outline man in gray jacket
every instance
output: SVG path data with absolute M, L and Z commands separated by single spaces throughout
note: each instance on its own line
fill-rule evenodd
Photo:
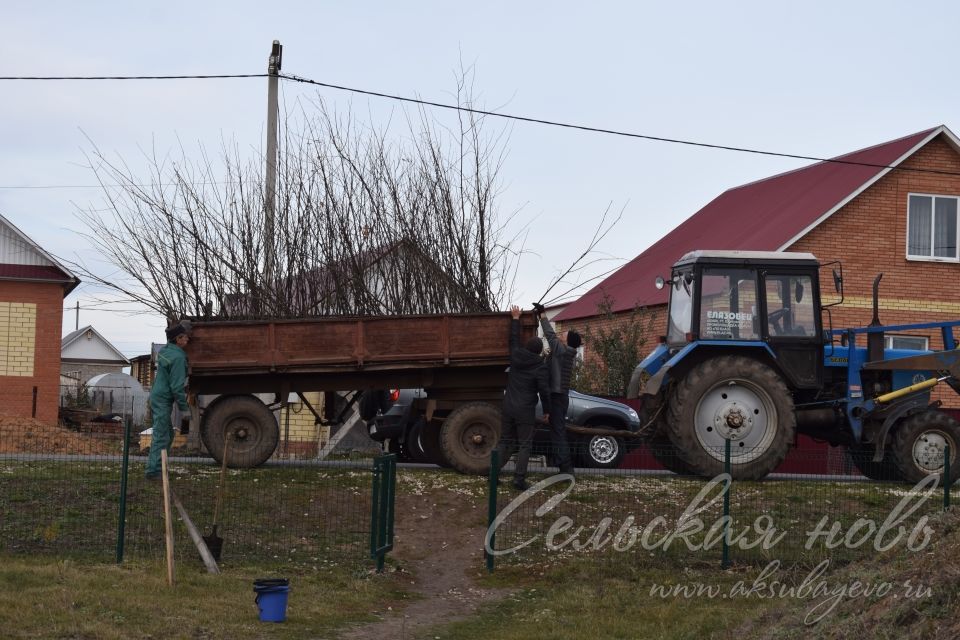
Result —
M 571 377 L 579 346 L 583 343 L 580 334 L 574 331 L 566 331 L 559 335 L 555 333 L 552 325 L 543 314 L 544 306 L 537 304 L 535 308 L 539 316 L 540 324 L 550 348 L 550 354 L 547 361 L 550 391 L 549 419 L 551 431 L 551 439 L 560 472 L 573 474 L 573 467 L 571 455 L 566 436 L 566 416 L 569 403 L 569 393 Z

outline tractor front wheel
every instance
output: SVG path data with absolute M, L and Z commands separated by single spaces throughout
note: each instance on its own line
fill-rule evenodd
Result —
M 929 475 L 939 475 L 939 481 L 943 482 L 944 463 L 946 446 L 950 448 L 951 475 L 954 480 L 959 474 L 955 470 L 958 457 L 957 447 L 960 442 L 960 424 L 948 415 L 936 410 L 927 410 L 912 415 L 903 420 L 897 428 L 894 435 L 892 451 L 894 463 L 904 481 L 915 484 Z
M 705 477 L 712 477 L 724 471 L 725 441 L 731 442 L 731 475 L 736 479 L 760 479 L 775 469 L 784 459 L 795 434 L 796 424 L 792 396 L 780 376 L 769 366 L 751 358 L 739 356 L 720 356 L 705 361 L 693 367 L 674 387 L 668 410 L 668 435 L 682 461 L 692 472 Z

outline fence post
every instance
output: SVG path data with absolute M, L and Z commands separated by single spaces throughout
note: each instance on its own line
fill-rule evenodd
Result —
M 724 532 L 722 542 L 722 569 L 730 567 L 729 546 L 728 540 L 730 531 L 730 492 L 732 489 L 732 482 L 730 458 L 731 456 L 731 441 L 725 438 L 724 453 L 724 473 L 731 477 L 729 483 L 724 493 L 723 502 Z
M 396 472 L 396 454 L 390 454 L 375 458 L 373 462 L 373 480 L 372 485 L 370 547 L 371 557 L 376 559 L 376 571 L 381 574 L 384 570 L 385 554 L 393 548 Z
M 124 554 L 126 504 L 129 460 L 129 448 L 130 428 L 132 420 L 132 416 L 125 416 L 124 421 L 121 471 L 117 534 L 116 553 L 116 564 L 122 563 Z
M 490 531 L 497 514 L 497 495 L 499 476 L 499 452 L 495 448 L 491 453 L 491 458 L 488 482 L 488 532 Z M 492 573 L 494 569 L 494 556 L 487 552 L 485 544 L 484 553 L 488 572 Z M 489 546 L 491 550 L 495 548 L 495 534 L 491 534 Z
M 944 510 L 948 510 L 950 506 L 951 476 L 950 454 L 951 455 L 950 445 L 946 443 L 944 454 L 944 478 L 943 476 L 944 489 L 943 504 Z

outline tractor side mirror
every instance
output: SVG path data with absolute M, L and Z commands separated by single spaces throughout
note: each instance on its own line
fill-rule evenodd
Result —
M 655 279 L 655 288 L 658 290 L 662 290 L 667 283 L 667 282 L 663 277 L 658 275 Z
M 795 292 L 794 296 L 797 303 L 799 303 L 802 301 L 804 293 L 804 288 L 801 282 L 797 281 L 795 284 Z
M 842 294 L 842 278 L 834 268 L 832 272 L 835 288 L 835 289 L 838 294 Z

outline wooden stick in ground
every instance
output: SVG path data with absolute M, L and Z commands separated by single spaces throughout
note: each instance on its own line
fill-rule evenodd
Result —
M 173 501 L 187 529 L 188 533 L 193 541 L 209 573 L 216 574 L 220 573 L 218 566 L 202 537 L 190 518 L 182 503 L 175 492 L 170 492 Z
M 168 473 L 168 463 L 167 450 L 161 450 L 162 478 L 164 509 L 167 570 L 167 578 L 169 587 L 174 585 L 174 564 L 173 541 L 172 516 L 170 502 L 170 487 Z

